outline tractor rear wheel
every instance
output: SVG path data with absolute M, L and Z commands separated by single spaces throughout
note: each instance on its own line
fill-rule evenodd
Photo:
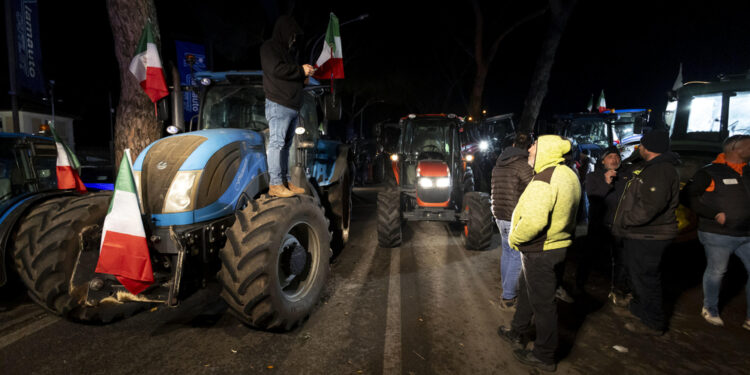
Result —
M 260 329 L 286 331 L 290 330 L 307 318 L 318 301 L 327 279 L 331 254 L 328 224 L 323 208 L 312 196 L 298 195 L 290 198 L 271 198 L 264 196 L 257 200 L 250 201 L 247 207 L 236 213 L 236 222 L 226 231 L 227 243 L 219 253 L 222 267 L 217 276 L 222 286 L 221 296 L 228 304 L 232 313 L 243 323 Z
M 71 277 L 80 252 L 83 246 L 98 246 L 101 232 L 101 226 L 107 213 L 111 196 L 111 192 L 98 192 L 80 196 L 63 196 L 50 199 L 32 208 L 21 221 L 15 236 L 13 256 L 18 274 L 26 285 L 31 298 L 41 306 L 53 313 L 73 320 L 107 322 L 132 313 L 136 310 L 133 303 L 127 306 L 110 306 L 106 304 L 95 307 L 85 305 L 85 289 L 79 293 L 78 289 L 71 291 Z
M 393 189 L 382 192 L 379 192 L 377 196 L 377 209 L 378 231 L 378 243 L 380 247 L 391 248 L 399 246 L 402 242 L 401 219 L 400 194 L 398 190 Z
M 493 234 L 494 219 L 491 212 L 489 195 L 487 193 L 475 192 L 469 192 L 464 195 L 463 204 L 467 219 L 464 228 L 463 233 L 465 248 L 475 250 L 481 250 L 486 249 L 490 246 Z

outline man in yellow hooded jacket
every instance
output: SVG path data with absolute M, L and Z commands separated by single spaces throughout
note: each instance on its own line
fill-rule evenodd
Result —
M 557 284 L 554 268 L 557 264 L 564 261 L 567 249 L 572 244 L 576 221 L 576 214 L 581 194 L 580 182 L 575 172 L 565 164 L 564 155 L 571 151 L 571 142 L 556 135 L 543 135 L 529 151 L 535 175 L 520 197 L 512 216 L 509 243 L 512 248 L 521 252 L 523 269 L 519 282 L 518 306 L 509 329 L 501 325 L 498 334 L 514 346 L 514 356 L 522 363 L 552 372 L 556 369 L 554 354 L 557 348 L 557 308 L 555 302 L 555 292 Z M 536 328 L 536 337 L 533 350 L 525 350 L 526 339 L 530 333 L 532 317 L 534 317 Z

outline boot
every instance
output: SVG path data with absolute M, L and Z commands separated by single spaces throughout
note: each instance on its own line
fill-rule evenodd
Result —
M 271 185 L 270 184 L 268 193 L 270 196 L 279 197 L 291 197 L 295 195 L 295 193 L 286 188 L 284 185 Z
M 291 182 L 287 182 L 287 186 L 289 190 L 295 194 L 303 194 L 305 193 L 305 189 L 302 188 L 295 185 Z

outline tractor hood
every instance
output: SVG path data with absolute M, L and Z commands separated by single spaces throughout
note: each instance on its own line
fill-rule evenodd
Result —
M 167 137 L 152 143 L 139 155 L 134 164 L 134 169 L 143 213 L 152 215 L 152 220 L 158 226 L 190 224 L 213 219 L 231 214 L 243 192 L 243 188 L 255 186 L 250 181 L 254 178 L 266 176 L 267 168 L 262 136 L 257 132 L 241 129 L 210 129 Z
M 427 160 L 423 160 L 418 163 L 417 167 L 418 175 L 424 177 L 444 177 L 449 176 L 449 169 L 446 163 L 442 161 Z

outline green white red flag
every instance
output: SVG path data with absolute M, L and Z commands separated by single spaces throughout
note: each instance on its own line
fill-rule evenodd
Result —
M 342 46 L 339 28 L 339 22 L 337 17 L 331 11 L 325 38 L 325 42 L 320 54 L 314 66 L 317 69 L 312 76 L 317 79 L 344 79 L 344 72 Z
M 80 193 L 86 193 L 87 190 L 78 173 L 80 168 L 80 164 L 74 153 L 70 149 L 61 139 L 56 132 L 54 124 L 50 124 L 50 129 L 55 142 L 57 151 L 56 170 L 57 181 L 58 189 L 74 189 Z
M 121 162 L 107 216 L 104 221 L 99 258 L 95 272 L 115 275 L 118 281 L 131 293 L 137 294 L 148 288 L 154 281 L 152 267 L 135 184 L 129 154 L 126 150 Z
M 154 103 L 160 99 L 168 95 L 168 92 L 161 62 L 150 22 L 146 22 L 139 43 L 129 67 L 130 71 L 136 78 L 145 92 Z
M 605 111 L 607 110 L 605 98 L 604 93 L 604 92 L 602 89 L 598 102 L 598 110 L 600 113 Z

